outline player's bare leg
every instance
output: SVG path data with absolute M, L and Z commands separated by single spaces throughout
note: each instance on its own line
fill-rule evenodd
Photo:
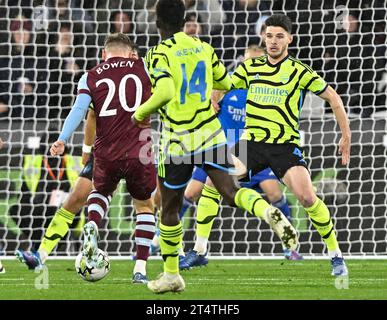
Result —
M 235 181 L 235 177 L 231 176 L 224 171 L 208 166 L 207 172 L 213 183 L 216 188 L 212 191 L 218 191 L 230 206 L 236 206 L 247 211 L 252 214 L 265 220 L 279 237 L 286 247 L 293 250 L 297 248 L 298 244 L 298 239 L 296 231 L 288 220 L 279 209 L 272 206 L 265 201 L 259 193 L 251 189 L 243 188 L 238 189 Z
M 61 207 L 56 213 L 47 229 L 37 252 L 36 253 L 32 253 L 20 250 L 16 251 L 16 255 L 19 260 L 27 265 L 29 269 L 33 269 L 41 267 L 61 239 L 67 234 L 69 227 L 72 223 L 75 216 L 82 208 L 85 204 L 88 196 L 92 188 L 92 183 L 90 179 L 80 176 L 76 181 L 73 189 Z
M 184 195 L 184 197 L 190 201 L 192 203 L 197 201 L 200 197 L 204 185 L 202 182 L 195 180 L 191 180 L 186 189 Z
M 328 253 L 331 259 L 332 267 L 332 275 L 338 276 L 342 275 L 343 276 L 347 275 L 348 273 L 341 251 L 338 244 L 332 220 L 331 219 L 329 210 L 323 201 L 316 196 L 308 170 L 304 167 L 300 166 L 296 166 L 289 169 L 284 176 L 283 181 L 301 203 L 307 212 L 312 223 L 323 239 L 328 249 Z
M 155 232 L 155 217 L 153 211 L 154 205 L 152 199 L 142 200 L 133 199 L 134 205 L 136 212 L 136 227 L 135 231 L 136 253 L 136 261 L 135 266 L 133 272 L 133 283 L 147 283 L 148 281 L 146 274 L 146 264 L 149 256 L 150 248 Z
M 201 193 L 204 186 L 204 183 L 193 178 L 189 183 L 186 188 L 184 194 L 183 203 L 181 208 L 179 212 L 179 218 L 181 221 L 188 208 L 195 202 L 200 198 Z M 150 252 L 151 255 L 157 253 L 160 249 L 160 238 L 159 240 L 160 234 L 159 229 L 156 228 L 156 232 L 152 241 Z M 158 187 L 154 198 L 155 204 L 159 211 L 161 207 L 161 201 L 160 188 Z M 183 246 L 179 249 L 179 260 L 182 261 L 185 257 Z
M 201 266 L 209 264 L 206 256 L 208 240 L 211 232 L 213 223 L 218 213 L 219 209 L 220 195 L 210 178 L 208 176 L 205 183 L 202 187 L 201 192 L 202 197 L 199 199 L 197 212 L 196 239 L 194 248 L 187 253 L 186 258 L 181 265 L 181 269 L 189 269 L 194 266 Z M 246 176 L 247 170 L 243 163 L 231 153 L 232 160 L 235 167 L 235 174 L 238 176 Z M 233 192 L 237 192 L 237 188 L 233 191 Z M 233 198 L 231 194 L 229 198 Z M 231 183 L 235 184 L 234 181 Z

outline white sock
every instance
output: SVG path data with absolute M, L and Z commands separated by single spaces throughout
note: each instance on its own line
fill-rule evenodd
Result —
M 336 249 L 331 251 L 329 249 L 328 252 L 330 258 L 335 258 L 333 257 L 337 256 L 341 258 L 343 257 L 342 253 L 340 249 Z
M 39 249 L 38 252 L 42 263 L 43 265 L 48 257 L 48 255 L 46 251 L 42 249 Z
M 96 222 L 92 221 L 89 221 L 88 224 L 92 224 L 96 230 L 98 234 L 98 224 L 97 226 Z
M 179 246 L 178 251 L 179 256 L 185 256 L 185 254 L 183 248 L 184 247 L 180 247 Z
M 159 237 L 155 232 L 155 234 L 152 240 L 152 244 L 154 247 L 158 247 L 160 246 L 160 242 Z
M 1 270 L 3 266 L 2 265 L 1 260 L 0 262 L 0 268 Z
M 144 275 L 146 275 L 146 261 L 144 260 L 136 260 L 136 263 L 134 268 L 133 273 L 134 274 L 138 272 L 139 272 Z
M 195 251 L 197 251 L 199 255 L 203 255 L 205 254 L 207 250 L 208 238 L 198 236 L 195 243 L 194 250 Z

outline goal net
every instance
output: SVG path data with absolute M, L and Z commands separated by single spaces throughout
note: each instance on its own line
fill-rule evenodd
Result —
M 273 13 L 285 13 L 292 19 L 294 38 L 289 52 L 316 70 L 341 95 L 350 118 L 353 140 L 350 165 L 343 168 L 337 148 L 340 132 L 330 108 L 317 97 L 307 94 L 301 118 L 302 139 L 315 189 L 328 206 L 334 221 L 342 251 L 347 255 L 376 256 L 386 254 L 387 224 L 386 218 L 387 198 L 387 132 L 386 115 L 387 71 L 386 64 L 387 6 L 385 0 L 319 0 L 315 1 L 245 0 L 186 0 L 187 16 L 191 22 L 189 30 L 214 46 L 219 57 L 231 72 L 241 61 L 247 45 L 261 43 L 265 19 Z M 155 24 L 155 0 L 107 0 L 97 1 L 75 0 L 0 0 L 0 138 L 6 143 L 0 151 L 0 255 L 12 255 L 17 248 L 31 249 L 38 244 L 49 222 L 73 184 L 71 177 L 81 169 L 80 160 L 83 135 L 82 125 L 75 133 L 67 151 L 69 159 L 63 167 L 58 163 L 53 163 L 51 175 L 45 162 L 49 146 L 57 137 L 74 100 L 77 82 L 84 71 L 100 62 L 102 42 L 108 33 L 120 31 L 129 34 L 143 56 L 149 48 L 160 41 Z M 273 256 L 282 254 L 282 248 L 279 240 L 264 222 L 238 209 L 230 208 L 223 201 L 218 217 L 215 221 L 209 243 L 209 253 L 214 256 Z M 112 255 L 126 256 L 134 251 L 135 216 L 131 200 L 122 183 L 113 198 L 108 216 L 103 220 L 100 247 Z M 306 213 L 294 197 L 284 188 L 292 213 L 292 220 L 300 235 L 300 252 L 305 256 L 326 254 L 326 248 L 309 221 Z M 85 211 L 79 214 L 70 231 L 55 251 L 53 255 L 74 255 L 80 251 L 82 226 L 85 220 Z M 184 218 L 184 240 L 186 249 L 192 248 L 194 242 L 195 208 L 191 208 Z

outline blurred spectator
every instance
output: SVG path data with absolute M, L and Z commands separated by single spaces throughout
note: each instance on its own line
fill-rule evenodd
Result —
M 111 18 L 111 27 L 110 32 L 113 33 L 118 33 L 120 32 L 132 36 L 133 28 L 133 26 L 132 13 L 121 11 L 116 11 L 112 13 Z
M 261 34 L 262 27 L 262 23 L 271 12 L 272 1 L 242 0 L 232 1 L 224 0 L 222 3 L 227 15 L 227 23 L 225 24 L 221 46 L 224 50 L 219 56 L 225 60 L 226 64 L 230 68 L 234 65 L 236 57 L 243 56 L 244 54 L 244 49 L 251 44 L 261 44 L 261 39 L 257 32 Z
M 214 34 L 220 31 L 224 22 L 226 21 L 226 16 L 218 0 L 213 0 L 209 1 L 203 0 L 184 0 L 187 14 L 193 11 L 199 16 L 202 23 L 202 34 L 206 35 L 210 34 Z
M 194 12 L 190 12 L 186 14 L 184 30 L 185 33 L 191 36 L 194 36 L 200 38 L 201 40 L 209 43 L 210 41 L 210 37 L 206 35 L 203 34 L 203 30 L 201 21 L 199 16 Z
M 377 78 L 381 78 L 380 72 L 385 66 L 385 51 L 380 49 L 376 48 L 374 41 L 374 34 L 367 24 L 362 24 L 360 20 L 361 13 L 357 11 L 353 11 L 344 17 L 341 29 L 337 28 L 335 32 L 337 35 L 335 43 L 334 52 L 325 54 L 325 59 L 329 59 L 325 65 L 325 70 L 333 68 L 335 76 L 334 81 L 336 85 L 337 92 L 342 96 L 344 104 L 348 109 L 350 115 L 359 115 L 362 117 L 370 117 L 375 110 L 375 106 L 377 102 L 376 96 L 377 90 L 376 82 Z M 327 113 L 331 112 L 330 108 L 326 108 Z
M 235 8 L 236 13 L 235 16 L 235 23 L 237 24 L 237 28 L 236 33 L 242 35 L 251 34 L 255 34 L 255 23 L 259 20 L 260 16 L 258 9 L 258 0 L 237 0 Z
M 34 47 L 31 42 L 32 38 L 32 23 L 21 16 L 20 16 L 10 22 L 11 40 L 11 46 L 8 56 L 3 56 L 0 60 L 0 116 L 7 116 L 28 118 L 35 117 L 46 117 L 45 110 L 43 107 L 46 103 L 47 70 L 45 68 L 45 59 L 34 55 Z
M 49 52 L 50 60 L 49 66 L 50 72 L 49 83 L 50 87 L 49 91 L 50 95 L 50 100 L 49 104 L 50 108 L 49 113 L 49 118 L 52 119 L 59 116 L 61 119 L 65 119 L 71 108 L 74 96 L 73 94 L 76 83 L 79 81 L 81 75 L 80 68 L 73 54 L 73 40 L 74 36 L 71 32 L 71 25 L 63 22 L 57 35 L 55 46 L 51 47 L 50 54 Z
M 80 8 L 77 0 L 47 0 L 47 4 L 49 15 L 49 33 L 56 34 L 63 23 L 69 23 L 71 27 L 70 31 L 74 34 L 74 39 L 73 44 L 75 48 L 75 53 L 73 54 L 77 57 L 84 57 L 83 61 L 79 61 L 81 70 L 91 69 L 97 62 L 97 38 L 96 36 L 97 26 L 94 20 L 94 10 L 87 10 Z
M 49 16 L 50 22 L 54 22 L 58 21 L 63 22 L 71 22 L 73 25 L 73 33 L 81 33 L 83 32 L 88 33 L 94 33 L 94 22 L 93 18 L 88 10 L 84 10 L 77 5 L 77 1 L 73 0 L 48 0 L 47 3 L 49 10 Z
M 184 29 L 184 31 L 187 35 L 194 36 L 198 37 L 202 35 L 202 28 L 198 18 L 198 16 L 196 13 L 192 12 L 186 14 Z
M 257 45 L 258 44 L 250 44 L 245 50 L 244 55 L 242 55 L 238 56 L 236 60 L 231 64 L 229 65 L 227 69 L 232 72 L 243 62 L 251 57 L 258 57 L 262 56 L 266 54 L 265 47 Z
M 137 28 L 138 32 L 146 32 L 149 34 L 155 34 L 157 33 L 156 20 L 156 14 L 155 10 L 156 0 L 151 0 L 146 2 L 147 6 L 138 12 L 136 16 Z
M 141 10 L 138 10 L 135 18 L 136 24 L 136 34 L 143 34 L 137 37 L 136 42 L 140 47 L 146 47 L 147 49 L 159 43 L 159 37 L 155 21 L 156 21 L 156 15 L 155 8 L 156 0 L 150 0 L 146 2 L 147 7 Z
M 136 16 L 137 28 L 138 31 L 142 33 L 153 34 L 157 34 L 156 19 L 156 14 L 155 10 L 156 0 L 151 0 L 146 2 L 146 7 L 141 10 L 139 10 Z
M 104 1 L 98 0 L 98 4 L 97 4 L 99 8 L 103 8 L 111 10 L 110 8 L 115 8 L 126 11 L 127 10 L 142 9 L 145 7 L 145 3 L 149 2 L 149 0 L 102 0 Z
M 376 103 L 375 101 L 376 112 L 381 111 L 387 111 L 387 45 L 386 38 L 387 34 L 386 29 L 386 22 L 384 21 L 375 25 L 375 47 L 377 63 L 376 62 L 375 68 L 377 73 L 376 78 Z
M 218 0 L 213 0 L 209 1 L 203 0 L 184 0 L 186 9 L 186 15 L 195 14 L 201 22 L 201 34 L 204 35 L 213 34 L 221 31 L 223 22 L 227 19 Z M 155 7 L 156 1 L 152 0 L 149 0 L 145 9 L 139 11 L 139 12 L 136 16 L 136 31 L 147 35 L 140 38 L 139 45 L 151 47 L 158 43 L 159 39 L 155 21 L 156 21 Z

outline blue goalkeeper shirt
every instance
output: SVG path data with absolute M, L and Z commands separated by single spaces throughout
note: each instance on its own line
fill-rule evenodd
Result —
M 219 103 L 221 108 L 218 117 L 221 123 L 222 127 L 225 132 L 227 139 L 228 146 L 231 147 L 235 145 L 239 140 L 243 132 L 245 124 L 246 111 L 246 107 L 247 89 L 236 89 L 228 92 Z
M 244 130 L 246 113 L 247 89 L 235 89 L 228 92 L 219 103 L 221 108 L 218 117 L 221 123 L 222 127 L 226 134 L 227 139 L 227 143 L 230 148 L 234 146 L 239 140 Z M 277 178 L 269 167 L 252 176 L 248 182 L 241 182 L 241 186 L 243 187 L 255 189 L 262 194 L 262 190 L 258 187 L 262 181 L 269 180 L 277 180 Z M 201 181 L 200 179 L 196 178 L 194 179 Z M 197 172 L 197 176 L 201 173 Z

